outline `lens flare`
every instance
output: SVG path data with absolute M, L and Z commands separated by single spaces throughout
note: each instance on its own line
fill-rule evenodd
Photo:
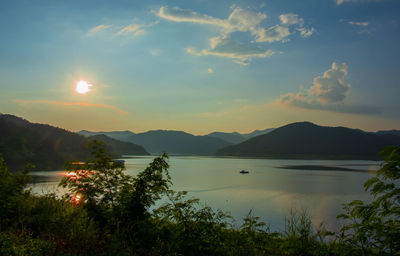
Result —
M 73 201 L 74 201 L 75 204 L 79 204 L 81 201 L 81 195 L 80 194 L 76 194 Z
M 76 91 L 81 94 L 85 94 L 90 91 L 90 86 L 91 88 L 92 84 L 90 84 L 87 82 L 83 80 L 82 80 L 78 82 L 77 81 L 76 87 Z

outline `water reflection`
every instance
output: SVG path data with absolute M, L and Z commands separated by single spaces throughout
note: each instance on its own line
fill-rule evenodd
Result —
M 221 158 L 203 157 L 170 157 L 170 173 L 173 182 L 172 189 L 178 191 L 187 190 L 189 196 L 198 198 L 215 209 L 219 208 L 230 213 L 236 219 L 240 221 L 252 208 L 254 214 L 260 217 L 262 221 L 269 223 L 272 230 L 283 230 L 285 219 L 291 209 L 308 211 L 312 218 L 314 226 L 318 227 L 322 221 L 329 229 L 338 230 L 338 225 L 336 217 L 341 211 L 343 203 L 347 203 L 355 199 L 370 200 L 369 195 L 364 192 L 363 183 L 373 175 L 375 170 L 379 168 L 379 163 L 371 161 L 335 161 L 254 159 Z M 61 172 L 35 173 L 35 180 L 36 184 L 32 185 L 33 191 L 39 193 L 52 189 L 60 193 L 66 192 L 56 187 L 62 177 Z M 128 174 L 135 176 L 151 162 L 153 157 L 148 156 L 144 157 L 124 158 Z M 295 165 L 320 166 L 337 166 L 345 168 L 358 169 L 357 173 L 353 171 L 321 170 L 313 170 L 283 169 L 278 167 Z M 241 169 L 250 170 L 249 174 L 244 175 L 238 174 Z

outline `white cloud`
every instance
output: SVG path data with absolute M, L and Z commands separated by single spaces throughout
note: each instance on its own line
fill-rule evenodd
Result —
M 97 26 L 96 26 L 91 29 L 87 32 L 87 36 L 91 36 L 101 31 L 103 31 L 111 27 L 111 25 L 106 25 L 102 24 Z
M 281 24 L 284 25 L 292 25 L 301 24 L 299 25 L 303 26 L 304 22 L 305 21 L 296 14 L 283 14 L 279 16 L 281 21 Z
M 211 74 L 215 72 L 214 71 L 212 68 L 208 68 L 207 71 L 210 75 Z
M 359 22 L 349 21 L 348 24 L 352 25 L 365 27 L 369 25 L 369 22 Z
M 190 47 L 185 50 L 192 55 L 201 56 L 210 55 L 229 58 L 234 59 L 235 62 L 242 65 L 248 65 L 250 60 L 253 58 L 264 58 L 272 56 L 275 52 L 271 50 L 266 51 L 261 49 L 252 47 L 238 42 L 228 37 L 215 37 L 210 39 L 210 48 L 198 51 Z
M 262 21 L 267 18 L 267 15 L 263 13 L 258 13 L 247 11 L 238 7 L 235 7 L 229 16 L 227 22 L 229 24 L 227 27 L 227 31 L 224 32 L 228 33 L 238 31 L 242 32 L 253 31 L 257 30 L 257 28 Z
M 309 91 L 311 95 L 316 97 L 322 103 L 329 103 L 340 102 L 348 95 L 351 84 L 345 83 L 344 79 L 348 72 L 346 63 L 339 64 L 335 62 L 332 63 L 332 68 L 324 72 L 323 76 L 319 76 L 314 78 L 314 82 Z
M 128 35 L 130 34 L 136 36 L 144 34 L 143 26 L 138 24 L 129 24 L 121 29 L 121 30 L 116 33 L 116 35 Z
M 209 40 L 209 48 L 201 50 L 197 50 L 190 47 L 186 49 L 187 52 L 197 56 L 211 55 L 229 58 L 233 59 L 233 61 L 242 65 L 248 65 L 251 58 L 264 58 L 269 57 L 275 53 L 271 50 L 265 50 L 252 46 L 251 41 L 246 44 L 235 42 L 229 35 L 235 32 L 249 32 L 254 38 L 254 42 L 258 43 L 265 42 L 283 42 L 288 41 L 289 36 L 298 31 L 302 37 L 310 37 L 314 31 L 314 28 L 309 29 L 304 27 L 304 20 L 296 14 L 284 14 L 280 15 L 281 24 L 265 28 L 260 23 L 268 17 L 265 13 L 253 12 L 234 6 L 232 8 L 233 10 L 227 19 L 221 19 L 202 14 L 197 13 L 191 10 L 176 8 L 170 8 L 165 6 L 160 8 L 157 14 L 160 18 L 176 22 L 186 22 L 211 25 L 220 29 L 220 35 Z M 294 26 L 296 29 L 289 29 Z
M 221 26 L 225 26 L 226 22 L 223 20 L 217 19 L 207 15 L 199 14 L 195 12 L 194 11 L 181 9 L 177 7 L 171 8 L 165 6 L 160 8 L 157 14 L 159 17 L 176 22 L 188 22 L 204 24 L 209 24 Z
M 272 27 L 271 27 L 266 30 L 263 28 L 259 29 L 255 35 L 256 35 L 256 42 L 269 42 L 284 41 L 286 37 L 290 36 L 290 32 L 288 27 L 286 26 L 276 25 Z
M 303 27 L 299 28 L 298 29 L 298 30 L 300 33 L 302 37 L 307 38 L 311 36 L 315 31 L 315 29 L 314 28 L 308 29 L 307 29 Z
M 289 93 L 281 96 L 277 101 L 280 104 L 309 109 L 326 110 L 335 112 L 359 114 L 379 114 L 379 110 L 377 108 L 369 106 L 354 105 L 344 104 L 344 100 L 349 94 L 351 85 L 345 82 L 345 79 L 348 73 L 348 68 L 346 63 L 339 64 L 333 61 L 331 68 L 324 72 L 322 76 L 315 77 L 312 85 L 308 90 L 302 89 L 296 93 Z

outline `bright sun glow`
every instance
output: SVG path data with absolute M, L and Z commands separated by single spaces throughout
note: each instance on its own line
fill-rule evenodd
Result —
M 83 80 L 79 81 L 76 85 L 76 91 L 81 94 L 84 94 L 90 91 L 90 86 L 91 88 L 92 84 L 90 84 Z

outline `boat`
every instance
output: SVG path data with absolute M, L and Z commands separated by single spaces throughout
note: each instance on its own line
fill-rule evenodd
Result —
M 241 170 L 240 173 L 241 174 L 249 174 L 249 171 L 245 170 Z

